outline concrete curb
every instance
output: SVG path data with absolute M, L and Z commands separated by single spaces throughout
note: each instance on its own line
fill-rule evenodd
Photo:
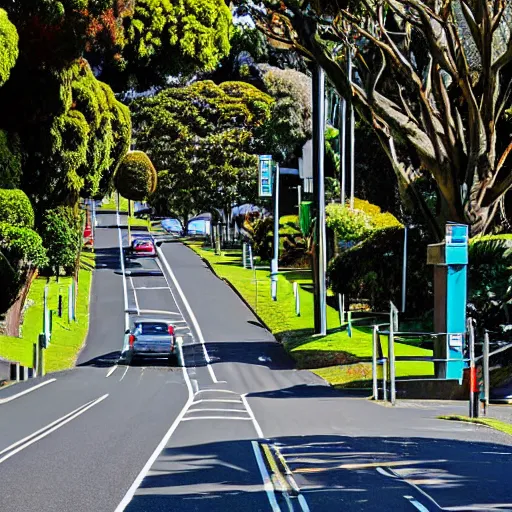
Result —
M 196 252 L 188 246 L 207 266 L 214 275 L 221 280 L 226 283 L 243 302 L 254 315 L 265 329 L 273 335 L 272 331 L 266 323 L 257 313 L 254 309 L 236 288 L 228 279 L 219 276 L 212 266 L 209 261 Z

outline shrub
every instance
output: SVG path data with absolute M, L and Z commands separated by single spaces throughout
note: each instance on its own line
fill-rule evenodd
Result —
M 156 190 L 157 180 L 157 173 L 149 157 L 143 151 L 132 151 L 125 156 L 119 167 L 115 176 L 115 182 L 118 192 L 127 199 L 139 201 L 144 200 Z
M 48 252 L 48 267 L 58 276 L 62 267 L 67 274 L 73 273 L 75 266 L 82 239 L 80 218 L 76 216 L 74 211 L 71 207 L 61 206 L 54 209 L 49 210 L 45 213 L 42 225 L 42 233 L 43 243 Z
M 331 261 L 328 271 L 329 280 L 335 292 L 347 294 L 351 300 L 368 299 L 373 310 L 388 310 L 390 299 L 396 304 L 400 304 L 402 276 L 403 230 L 398 227 L 391 227 L 376 231 L 357 245 L 343 252 Z M 432 270 L 426 266 L 426 256 L 428 240 L 422 232 L 411 228 L 408 232 L 408 264 L 407 287 L 409 291 L 407 295 L 407 313 L 422 314 L 433 307 L 431 278 Z
M 357 209 L 351 210 L 346 206 L 340 204 L 332 203 L 326 206 L 326 223 L 327 227 L 333 230 L 340 240 L 348 241 L 359 240 L 370 234 L 372 228 L 370 215 Z
M 25 227 L 32 228 L 34 225 L 34 212 L 30 201 L 27 196 L 23 191 L 15 189 L 0 189 L 0 222 L 4 222 L 19 227 Z
M 18 135 L 9 133 L 0 129 L 0 188 L 18 188 L 20 184 L 22 170 L 21 143 Z

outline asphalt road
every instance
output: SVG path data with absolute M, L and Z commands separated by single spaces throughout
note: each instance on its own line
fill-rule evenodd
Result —
M 90 331 L 76 369 L 47 376 L 42 387 L 8 402 L 1 401 L 38 384 L 39 380 L 14 386 L 0 393 L 0 511 L 105 511 L 318 510 L 512 510 L 512 494 L 509 483 L 512 453 L 511 438 L 486 428 L 437 420 L 435 407 L 410 404 L 393 408 L 334 391 L 311 372 L 296 370 L 280 346 L 227 285 L 215 277 L 194 253 L 179 243 L 163 244 L 157 261 L 136 260 L 127 265 L 128 270 L 160 269 L 162 275 L 131 275 L 126 278 L 128 306 L 142 314 L 172 318 L 179 329 L 185 368 L 171 368 L 158 361 L 138 362 L 129 367 L 118 365 L 124 326 L 123 276 L 119 272 L 118 229 L 100 227 L 96 232 L 97 268 L 93 280 Z M 115 225 L 115 216 L 100 214 L 100 225 Z

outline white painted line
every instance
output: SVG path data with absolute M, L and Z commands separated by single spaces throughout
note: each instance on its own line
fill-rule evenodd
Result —
M 193 401 L 193 391 L 190 379 L 185 366 L 183 366 L 182 369 L 185 382 L 187 386 L 189 395 L 187 401 L 173 423 L 140 472 L 115 510 L 115 512 L 123 512 L 130 502 L 145 476 L 146 476 L 154 462 L 158 457 L 177 428 Z M 180 342 L 181 338 L 177 338 L 179 350 L 183 356 Z
M 119 382 L 121 382 L 123 380 L 127 373 L 130 367 L 128 366 L 126 366 L 126 368 L 122 376 L 121 377 Z
M 38 435 L 32 434 L 31 439 L 20 445 L 15 449 L 11 451 L 0 459 L 0 464 L 2 463 L 21 451 L 68 423 L 94 406 L 106 399 L 110 395 L 106 394 L 83 406 L 78 409 L 54 422 L 46 427 L 44 432 Z M 12 449 L 14 445 L 10 447 Z
M 197 395 L 198 393 L 211 392 L 228 393 L 237 395 L 239 394 L 235 392 L 230 390 L 217 389 L 213 389 L 207 388 L 208 389 L 203 389 L 198 391 L 196 394 Z
M 160 287 L 134 287 L 134 290 L 168 290 L 168 288 L 167 286 L 164 286 Z
M 277 502 L 274 489 L 269 475 L 267 470 L 257 443 L 256 441 L 251 441 L 256 460 L 263 482 L 264 490 L 265 490 L 271 507 L 273 512 L 282 512 Z
M 0 450 L 0 455 L 1 455 L 11 450 L 24 443 L 28 440 L 36 436 L 52 427 L 63 420 L 74 414 L 88 405 L 92 403 L 92 400 L 74 410 L 62 417 L 56 420 L 26 437 L 14 443 L 1 451 Z
M 303 512 L 310 512 L 310 510 L 305 498 L 302 494 L 299 494 L 298 496 L 298 500 Z
M 246 414 L 246 410 L 242 410 L 223 408 L 203 408 L 201 409 L 189 409 L 187 413 L 188 414 L 189 414 L 208 411 L 209 412 L 222 412 L 241 413 Z
M 135 303 L 137 312 L 137 315 L 140 315 L 140 310 L 136 292 L 133 281 L 132 277 L 130 275 L 129 279 L 130 279 L 131 286 L 133 290 Z
M 186 417 L 181 420 L 183 421 L 187 421 L 208 420 L 226 420 L 233 421 L 231 420 L 246 421 L 251 421 L 251 418 L 234 417 L 216 416 L 206 416 L 202 417 Z
M 219 383 L 210 364 L 210 358 L 206 349 L 204 337 L 198 322 L 190 305 L 177 279 L 163 253 L 161 248 L 157 246 L 157 252 L 160 260 L 162 260 L 164 265 L 176 288 L 186 308 L 196 332 L 203 349 L 204 356 L 207 363 L 208 370 L 214 383 Z M 169 285 L 169 288 L 174 297 L 171 287 Z M 177 301 L 175 300 L 176 304 L 178 305 Z
M 429 512 L 429 509 L 427 508 L 411 496 L 404 496 L 404 498 L 408 500 L 413 506 L 421 512 Z
M 222 403 L 244 403 L 240 400 L 226 399 L 201 399 L 193 402 L 192 405 L 208 402 L 213 403 L 211 402 Z
M 21 392 L 11 396 L 1 399 L 0 400 L 0 405 L 10 402 L 18 398 L 38 389 L 57 380 L 56 378 L 52 378 L 52 379 L 47 380 L 36 385 Z
M 257 434 L 259 438 L 264 438 L 264 435 L 260 426 L 257 420 L 256 419 L 251 407 L 250 406 L 246 397 L 246 394 L 242 394 L 241 397 L 243 403 L 249 415 L 250 416 Z
M 180 313 L 178 312 L 174 312 L 163 310 L 139 309 L 139 314 L 150 314 L 169 315 L 180 315 Z
M 118 365 L 114 365 L 108 372 L 106 376 L 106 378 L 110 377 L 116 370 L 118 367 Z

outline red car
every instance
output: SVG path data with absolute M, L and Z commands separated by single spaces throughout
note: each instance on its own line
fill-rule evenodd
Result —
M 132 242 L 132 252 L 134 255 L 149 256 L 155 256 L 156 252 L 155 247 L 152 241 L 148 239 L 139 239 Z

